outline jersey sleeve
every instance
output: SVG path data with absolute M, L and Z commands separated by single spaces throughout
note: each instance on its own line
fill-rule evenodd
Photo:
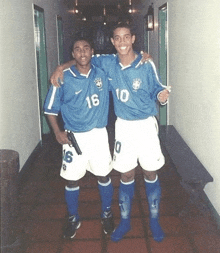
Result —
M 152 99 L 156 101 L 157 99 L 158 94 L 163 90 L 166 89 L 166 85 L 165 87 L 161 82 L 160 78 L 158 74 L 155 66 L 153 62 L 153 61 L 150 60 L 147 64 L 149 76 L 148 74 L 148 80 L 150 84 L 151 88 L 151 95 Z
M 56 86 L 51 85 L 50 89 L 49 89 L 45 100 L 43 109 L 45 114 L 58 115 L 60 111 L 62 102 L 62 95 L 63 91 L 61 87 L 60 88 L 54 87 Z
M 94 55 L 91 60 L 92 64 L 95 65 L 95 66 L 100 68 L 107 74 L 109 70 L 109 66 L 110 66 L 115 57 L 115 55 L 113 54 L 108 54 L 104 55 L 106 54 L 98 55 L 99 54 L 95 55 Z

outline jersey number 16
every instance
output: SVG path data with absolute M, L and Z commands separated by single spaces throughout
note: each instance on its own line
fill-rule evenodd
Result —
M 98 106 L 100 102 L 99 99 L 98 95 L 97 94 L 93 94 L 90 98 L 89 96 L 85 98 L 87 99 L 86 100 L 89 108 L 91 109 L 93 105 L 94 106 Z

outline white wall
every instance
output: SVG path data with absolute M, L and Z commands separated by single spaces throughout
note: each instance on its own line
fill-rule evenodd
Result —
M 220 121 L 220 31 L 219 27 L 220 21 L 220 17 L 219 13 L 220 7 L 220 0 L 207 1 L 195 0 L 168 0 L 168 37 L 169 41 L 168 50 L 168 72 L 169 85 L 172 85 L 172 93 L 170 98 L 169 111 L 169 123 L 175 126 L 181 135 L 198 158 L 214 178 L 214 182 L 206 185 L 205 192 L 220 215 Z M 150 52 L 158 65 L 158 28 L 154 32 L 150 32 Z M 165 3 L 165 1 L 158 0 L 149 2 L 145 1 L 145 15 L 149 3 L 154 2 L 154 6 L 156 22 L 158 22 L 158 7 Z
M 18 0 L 3 0 L 1 11 L 1 19 L 0 26 L 1 30 L 0 55 L 0 67 L 1 85 L 0 102 L 1 106 L 0 125 L 0 149 L 11 149 L 19 152 L 20 164 L 21 169 L 41 139 L 38 103 L 38 88 L 36 74 L 36 69 L 33 22 L 33 1 L 29 0 L 24 1 Z M 46 38 L 48 67 L 49 76 L 57 64 L 58 60 L 57 49 L 56 20 L 56 15 L 64 16 L 63 5 L 57 0 L 36 0 L 34 3 L 44 9 L 45 15 Z

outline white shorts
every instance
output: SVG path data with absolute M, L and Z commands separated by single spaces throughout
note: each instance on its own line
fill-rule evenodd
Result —
M 160 143 L 158 136 L 158 126 L 157 121 L 154 116 L 149 118 L 142 120 L 129 121 L 117 118 L 115 128 L 115 142 L 113 164 L 113 168 L 118 171 L 122 173 L 128 172 L 133 169 L 138 165 L 138 161 L 143 169 L 147 171 L 155 171 L 159 169 L 164 165 L 165 161 L 164 157 L 161 150 Z
M 106 128 L 95 128 L 88 132 L 80 133 L 74 133 L 77 142 L 82 152 L 82 155 L 78 155 L 75 150 L 75 148 L 71 147 L 67 144 L 63 145 L 63 158 L 62 165 L 60 173 L 60 176 L 67 180 L 71 180 L 76 181 L 83 177 L 86 173 L 86 171 L 90 171 L 92 173 L 97 176 L 107 176 L 112 169 L 112 161 L 110 152 L 109 147 L 108 136 Z

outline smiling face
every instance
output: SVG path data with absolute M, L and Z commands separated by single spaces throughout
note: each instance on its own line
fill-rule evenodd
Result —
M 133 52 L 133 48 L 132 46 L 135 40 L 135 35 L 132 35 L 130 29 L 125 27 L 119 27 L 115 29 L 113 33 L 113 38 L 111 38 L 111 41 L 117 51 L 119 55 L 123 56 L 124 55 L 129 55 L 129 53 Z
M 90 64 L 91 58 L 94 52 L 94 51 L 89 43 L 85 40 L 79 40 L 74 43 L 73 50 L 72 54 L 76 61 L 76 66 L 79 70 L 82 68 L 90 68 Z

